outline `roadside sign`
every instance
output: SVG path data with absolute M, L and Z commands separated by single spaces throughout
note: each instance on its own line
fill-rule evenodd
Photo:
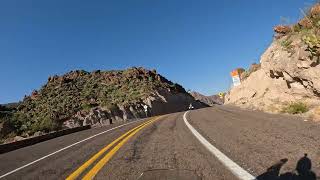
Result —
M 221 92 L 218 94 L 220 98 L 223 98 L 225 94 L 226 93 Z
M 148 106 L 146 105 L 142 106 L 144 107 L 144 111 L 147 112 L 148 110 Z
M 148 106 L 147 105 L 143 105 L 143 106 L 145 113 L 146 117 L 148 117 Z
M 239 73 L 237 68 L 235 71 L 234 69 L 231 73 L 233 84 L 235 86 L 237 86 L 241 84 Z

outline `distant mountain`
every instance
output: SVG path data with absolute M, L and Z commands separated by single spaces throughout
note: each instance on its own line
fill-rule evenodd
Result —
M 5 110 L 3 109 L 9 110 L 13 110 L 17 108 L 19 104 L 19 102 L 14 102 L 14 103 L 0 104 L 0 111 Z
M 83 70 L 72 71 L 64 75 L 60 76 L 56 75 L 48 78 L 48 82 L 40 89 L 33 92 L 30 96 L 26 96 L 18 105 L 13 113 L 0 117 L 0 138 L 4 139 L 10 137 L 17 135 L 27 137 L 39 131 L 44 132 L 86 125 L 103 125 L 134 118 L 140 118 L 152 115 L 156 115 L 186 110 L 191 102 L 196 106 L 202 105 L 188 94 L 182 86 L 168 80 L 159 74 L 154 70 L 133 67 L 125 70 L 101 71 L 88 72 Z M 144 112 L 147 107 L 147 114 Z
M 0 120 L 7 116 L 9 116 L 16 111 L 16 109 L 18 105 L 18 103 L 9 103 L 7 104 L 0 104 Z
M 223 104 L 223 99 L 222 99 L 217 95 L 206 96 L 201 94 L 202 93 L 194 92 L 189 93 L 197 100 L 198 100 L 210 106 L 214 105 L 215 104 Z

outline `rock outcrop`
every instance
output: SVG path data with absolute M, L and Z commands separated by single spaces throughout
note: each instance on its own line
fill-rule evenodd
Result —
M 250 74 L 247 78 L 241 81 L 241 86 L 233 87 L 227 95 L 225 101 L 226 104 L 234 104 L 242 107 L 258 109 L 271 112 L 280 112 L 282 108 L 292 102 L 305 102 L 311 109 L 320 105 L 320 45 L 320 36 L 318 23 L 320 23 L 319 19 L 320 15 L 320 5 L 316 4 L 311 10 L 309 17 L 303 18 L 308 20 L 311 25 L 299 22 L 288 29 L 288 26 L 279 26 L 274 29 L 276 33 L 276 37 L 270 46 L 263 54 L 260 59 L 261 67 Z
M 114 105 L 111 109 L 106 107 L 98 106 L 93 108 L 88 111 L 79 111 L 73 116 L 69 119 L 63 122 L 64 126 L 69 128 L 81 126 L 88 125 L 98 126 L 107 125 L 121 121 L 126 121 L 132 119 L 143 118 L 151 116 L 159 115 L 176 112 L 184 111 L 188 109 L 189 104 L 193 104 L 193 106 L 197 108 L 205 107 L 207 106 L 195 100 L 192 96 L 182 93 L 173 94 L 169 91 L 161 90 L 163 91 L 157 91 L 153 93 L 149 96 L 142 100 L 141 102 L 129 105 Z M 147 108 L 147 112 L 145 111 L 144 106 L 148 107 Z

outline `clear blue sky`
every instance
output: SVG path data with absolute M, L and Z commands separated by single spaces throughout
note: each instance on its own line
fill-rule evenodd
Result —
M 281 17 L 288 17 L 290 22 L 295 22 L 301 15 L 299 9 L 310 5 L 315 1 L 291 0 L 100 0 L 19 0 L 1 0 L 0 5 L 0 103 L 12 102 L 21 100 L 25 94 L 30 94 L 33 89 L 39 89 L 47 80 L 48 76 L 56 74 L 60 75 L 71 70 L 82 69 L 89 71 L 100 69 L 104 70 L 121 69 L 133 66 L 142 66 L 147 68 L 154 69 L 169 79 L 182 85 L 187 89 L 195 90 L 208 95 L 227 90 L 231 83 L 229 72 L 235 67 L 245 67 L 254 62 L 258 62 L 260 56 L 272 40 L 273 33 L 272 29 L 274 25 L 281 23 Z

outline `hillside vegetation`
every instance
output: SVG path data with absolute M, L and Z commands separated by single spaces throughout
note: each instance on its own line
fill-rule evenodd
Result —
M 187 94 L 183 87 L 168 80 L 161 75 L 157 74 L 155 70 L 150 71 L 142 68 L 130 68 L 126 70 L 108 71 L 101 71 L 87 72 L 83 70 L 72 71 L 64 75 L 49 77 L 47 83 L 40 89 L 33 92 L 30 96 L 26 96 L 15 109 L 9 110 L 2 106 L 0 110 L 0 119 L 2 127 L 0 129 L 2 139 L 18 135 L 25 136 L 31 135 L 38 131 L 45 132 L 49 132 L 63 128 L 63 123 L 71 118 L 78 112 L 84 113 L 89 113 L 91 109 L 98 107 L 110 110 L 120 107 L 128 107 L 137 103 L 142 103 L 145 99 L 159 91 L 166 91 L 172 94 L 179 93 Z
M 302 48 L 306 48 L 302 50 L 304 50 L 308 53 L 311 60 L 317 59 L 320 55 L 320 3 L 318 3 L 313 6 L 305 13 L 305 17 L 301 19 L 298 23 L 291 25 L 280 25 L 275 27 L 274 30 L 276 33 L 275 37 L 278 42 L 281 46 L 283 50 L 287 51 L 288 53 L 292 55 L 296 53 L 297 39 L 299 39 L 303 44 Z M 317 61 L 313 63 L 318 63 Z

